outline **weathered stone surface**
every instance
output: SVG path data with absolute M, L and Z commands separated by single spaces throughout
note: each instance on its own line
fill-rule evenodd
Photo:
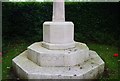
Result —
M 52 49 L 64 49 L 71 48 L 75 47 L 74 36 L 74 24 L 71 22 L 44 22 L 43 27 L 43 45 L 45 48 Z
M 100 75 L 101 75 L 104 70 L 104 64 L 103 60 L 99 57 L 97 53 L 93 51 L 89 51 L 89 59 L 82 64 L 79 64 L 75 66 L 61 67 L 42 67 L 36 64 L 27 58 L 28 51 L 25 51 L 18 56 L 13 59 L 13 65 L 14 69 L 18 74 L 18 76 L 22 79 L 94 79 L 98 77 Z
M 83 62 L 87 60 L 89 56 L 89 48 L 85 45 L 87 44 L 81 43 L 76 42 L 76 47 L 70 49 L 58 50 L 50 50 L 41 46 L 42 44 L 42 42 L 38 42 L 36 43 L 35 43 L 28 47 L 28 53 L 27 57 L 31 60 L 37 64 L 41 66 L 72 66 L 83 63 Z

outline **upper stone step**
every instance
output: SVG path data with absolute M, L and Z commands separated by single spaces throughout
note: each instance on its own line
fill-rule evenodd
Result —
M 35 63 L 40 66 L 74 66 L 78 64 L 81 64 L 85 61 L 89 59 L 89 48 L 85 45 L 87 44 L 81 43 L 77 43 L 77 41 L 75 45 L 77 45 L 73 48 L 61 50 L 50 50 L 46 48 L 42 47 L 42 42 L 38 42 L 36 43 L 35 43 L 28 47 L 28 56 L 27 54 L 28 59 L 29 59 Z

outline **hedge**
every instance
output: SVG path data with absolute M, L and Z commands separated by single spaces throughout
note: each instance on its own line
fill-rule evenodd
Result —
M 74 23 L 75 27 L 74 26 L 75 32 L 75 41 L 88 42 L 93 42 L 109 44 L 118 45 L 120 40 L 120 38 L 118 34 L 120 32 L 119 13 L 118 14 L 119 7 L 119 3 L 95 3 L 71 2 L 66 2 L 65 4 L 66 9 L 65 10 L 65 15 L 66 21 L 71 21 Z M 42 39 L 42 36 L 43 22 L 52 20 L 52 3 L 50 2 L 8 2 L 9 3 L 6 2 L 2 3 L 2 9 L 3 17 L 2 15 L 3 34 L 3 39 L 8 40 L 13 40 L 18 37 L 20 37 L 24 39 L 29 38 L 32 40 L 33 37 L 33 40 L 36 36 L 39 41 L 43 40 Z

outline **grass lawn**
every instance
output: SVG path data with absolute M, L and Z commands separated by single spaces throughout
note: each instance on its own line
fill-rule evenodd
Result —
M 1 59 L 2 61 L 2 56 L 0 56 L 0 81 L 1 81 L 2 77 L 2 62 Z
M 116 53 L 118 53 L 118 48 L 114 46 L 107 45 L 97 44 L 88 44 L 88 48 L 89 46 L 90 50 L 92 50 L 96 51 L 103 60 L 104 60 L 105 64 L 105 70 L 103 76 L 100 77 L 100 80 L 103 81 L 107 81 L 103 79 L 120 79 L 119 73 L 120 71 L 119 70 L 120 66 L 119 68 L 120 64 L 119 66 L 120 63 L 119 62 L 120 58 L 118 57 L 116 57 L 112 56 Z
M 105 70 L 104 74 L 100 77 L 100 81 L 103 81 L 105 79 L 116 79 L 120 78 L 118 75 L 118 68 L 120 68 L 118 65 L 118 59 L 120 58 L 116 57 L 113 57 L 114 52 L 115 53 L 118 53 L 118 51 L 117 47 L 108 45 L 100 44 L 93 43 L 89 43 L 87 44 L 90 49 L 96 51 L 101 57 L 105 62 L 106 66 L 105 65 Z M 3 71 L 2 73 L 3 79 L 10 79 L 14 78 L 12 74 L 11 68 L 12 64 L 10 63 L 12 63 L 12 59 L 18 55 L 25 50 L 26 50 L 27 47 L 33 43 L 34 42 L 29 42 L 22 40 L 18 40 L 20 41 L 14 41 L 3 43 L 3 59 L 2 63 L 3 61 L 2 71 Z

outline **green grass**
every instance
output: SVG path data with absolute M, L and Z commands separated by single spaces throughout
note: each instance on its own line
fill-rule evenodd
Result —
M 2 77 L 2 57 L 0 55 L 0 81 L 1 81 Z
M 91 50 L 92 50 L 96 51 L 105 62 L 105 71 L 104 73 L 100 78 L 101 81 L 105 79 L 116 79 L 120 78 L 118 76 L 118 57 L 113 57 L 114 52 L 115 53 L 118 53 L 118 51 L 117 47 L 113 46 L 100 44 L 93 43 L 89 43 L 87 44 L 90 49 Z M 32 42 L 28 42 L 23 40 L 21 41 L 20 39 L 19 41 L 11 42 L 7 42 L 3 44 L 3 53 L 4 51 L 3 60 L 3 67 L 2 65 L 3 70 L 2 71 L 3 79 L 10 79 L 14 77 L 11 77 L 11 71 L 12 63 L 12 59 L 18 55 L 25 50 L 26 50 L 29 45 L 33 43 Z
M 27 46 L 31 45 L 25 41 L 21 40 L 23 41 L 9 42 L 8 43 L 4 45 L 3 49 L 5 49 L 3 51 L 4 53 L 2 58 L 3 62 L 3 64 L 2 69 L 3 67 L 2 72 L 2 78 L 5 79 L 11 79 L 12 78 L 11 75 L 12 59 L 18 55 L 22 52 L 27 49 Z
M 118 71 L 119 67 L 118 63 L 119 57 L 114 57 L 113 54 L 118 53 L 118 48 L 114 46 L 107 45 L 97 44 L 88 44 L 88 48 L 89 46 L 90 50 L 92 50 L 96 51 L 103 60 L 104 60 L 105 64 L 105 71 L 103 75 L 103 76 L 100 77 L 101 80 L 108 79 L 116 79 L 120 78 L 118 75 Z

